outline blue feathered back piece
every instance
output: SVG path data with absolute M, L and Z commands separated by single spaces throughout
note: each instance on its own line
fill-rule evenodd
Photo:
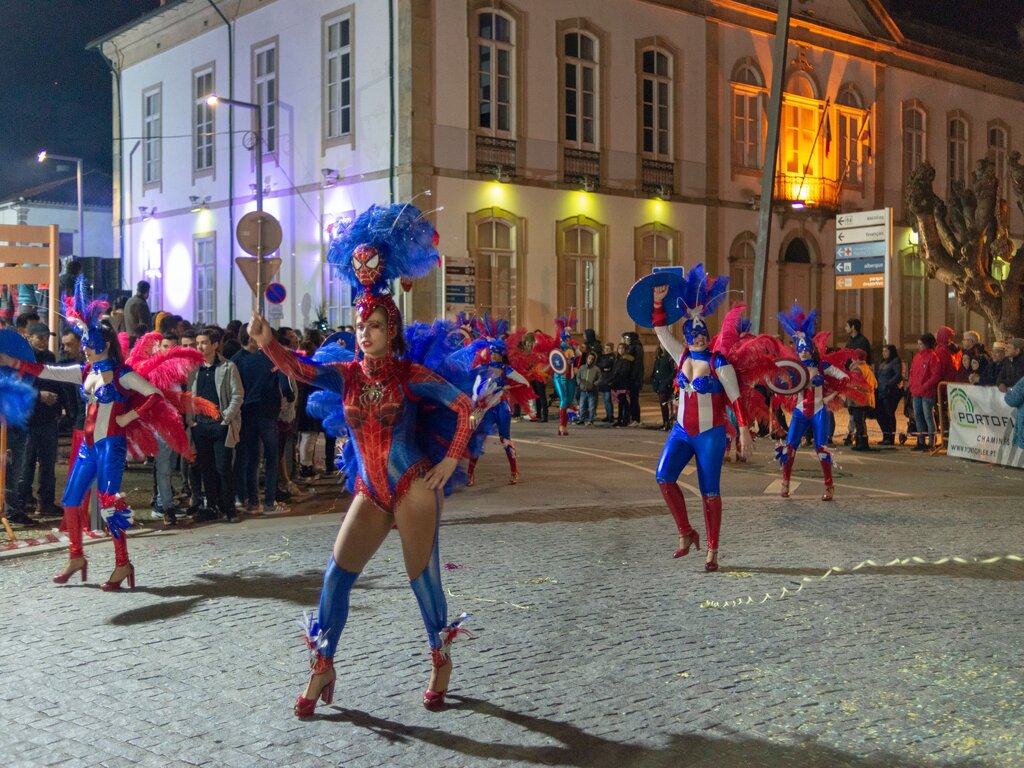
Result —
M 0 419 L 9 426 L 22 430 L 26 429 L 28 421 L 33 412 L 37 395 L 37 391 L 31 383 L 23 379 L 11 369 L 3 368 L 0 372 Z M 15 479 L 10 477 L 9 482 Z
M 436 231 L 432 223 L 424 217 L 420 209 L 408 203 L 402 204 L 397 203 L 385 206 L 372 205 L 348 226 L 339 228 L 329 247 L 327 259 L 340 275 L 356 287 L 363 287 L 352 265 L 353 253 L 358 246 L 377 247 L 381 257 L 381 275 L 369 288 L 371 293 L 378 294 L 389 290 L 391 281 L 401 278 L 415 279 L 426 275 L 437 262 Z
M 492 340 L 497 340 L 502 338 L 508 334 L 509 328 L 509 320 L 502 318 L 495 319 L 491 317 L 488 311 L 482 317 L 473 319 L 473 326 L 478 335 L 486 337 Z
M 686 314 L 692 316 L 693 311 L 699 309 L 700 315 L 704 317 L 714 312 L 727 296 L 729 279 L 727 276 L 720 276 L 710 283 L 703 264 L 696 264 L 686 275 L 680 291 L 680 300 L 684 307 Z
M 813 339 L 816 327 L 817 310 L 806 312 L 799 304 L 795 302 L 788 312 L 780 312 L 777 317 L 781 326 L 793 339 L 802 333 L 807 340 Z

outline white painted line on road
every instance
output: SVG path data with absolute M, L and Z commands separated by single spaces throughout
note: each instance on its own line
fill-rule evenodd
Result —
M 782 482 L 781 478 L 776 478 L 762 491 L 763 495 L 780 495 Z M 801 484 L 800 482 L 791 480 L 790 485 L 790 492 L 791 494 L 799 488 Z
M 636 469 L 651 475 L 656 475 L 656 470 L 650 467 L 626 461 L 591 450 L 585 450 L 573 448 L 561 444 L 557 444 L 545 441 L 539 441 L 517 440 L 517 442 L 527 443 L 578 454 L 619 464 Z M 698 488 L 690 484 L 680 482 L 679 485 L 695 494 L 700 495 L 700 492 Z M 695 470 L 691 470 L 690 475 Z

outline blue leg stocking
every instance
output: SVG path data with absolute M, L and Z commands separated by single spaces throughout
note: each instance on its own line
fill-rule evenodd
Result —
M 441 582 L 438 546 L 438 530 L 435 528 L 435 537 L 432 551 L 426 567 L 418 577 L 409 583 L 416 597 L 427 633 L 429 645 L 433 649 L 439 649 L 442 645 L 441 632 L 447 625 L 447 605 Z
M 342 632 L 347 621 L 351 589 L 360 574 L 347 571 L 338 566 L 332 553 L 326 568 L 317 617 L 308 622 L 307 635 L 311 647 L 320 657 L 333 658 Z

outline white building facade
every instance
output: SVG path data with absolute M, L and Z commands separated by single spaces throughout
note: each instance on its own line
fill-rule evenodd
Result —
M 750 299 L 775 21 L 770 4 L 715 0 L 239 0 L 223 17 L 205 0 L 179 0 L 94 43 L 116 67 L 115 221 L 124 218 L 125 281 L 151 280 L 151 305 L 206 323 L 248 317 L 254 297 L 232 261 L 240 252 L 232 232 L 240 217 L 256 207 L 251 110 L 205 103 L 211 93 L 261 105 L 265 208 L 283 224 L 280 280 L 290 295 L 272 319 L 305 327 L 323 306 L 331 325 L 350 322 L 350 293 L 323 268 L 330 223 L 376 203 L 412 198 L 431 215 L 440 233 L 445 270 L 418 281 L 402 301 L 416 320 L 467 309 L 509 318 L 514 325 L 551 330 L 553 318 L 576 308 L 580 325 L 609 340 L 635 328 L 624 310 L 627 288 L 655 265 L 706 263 L 710 272 L 730 274 L 737 299 Z M 765 330 L 775 331 L 774 314 L 794 302 L 820 309 L 826 328 L 841 337 L 845 319 L 858 316 L 876 346 L 882 339 L 883 291 L 835 289 L 835 213 L 892 207 L 898 227 L 892 265 L 890 342 L 910 349 L 917 334 L 944 325 L 985 330 L 979 318 L 965 317 L 946 287 L 927 278 L 915 251 L 903 201 L 906 176 L 923 159 L 937 166 L 936 193 L 945 196 L 952 178 L 967 179 L 977 160 L 989 157 L 1007 184 L 1007 159 L 1024 116 L 1024 83 L 953 48 L 911 41 L 874 0 L 812 0 L 798 8 L 791 29 L 774 198 L 779 208 L 772 227 L 765 292 Z M 1019 242 L 1024 228 L 1022 214 L 1011 204 L 1010 233 Z

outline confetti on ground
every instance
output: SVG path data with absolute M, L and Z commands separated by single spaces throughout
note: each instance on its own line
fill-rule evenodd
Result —
M 515 582 L 521 584 L 548 584 L 546 583 L 554 584 L 558 583 L 556 579 L 545 577 L 537 577 Z

